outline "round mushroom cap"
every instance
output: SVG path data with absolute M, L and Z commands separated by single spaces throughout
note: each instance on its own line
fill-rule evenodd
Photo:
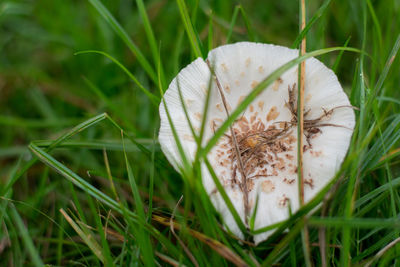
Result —
M 214 170 L 245 226 L 250 216 L 255 216 L 254 226 L 255 230 L 289 219 L 289 205 L 292 213 L 296 212 L 299 208 L 297 172 L 297 66 L 287 71 L 256 98 L 219 140 L 207 156 Z M 256 86 L 275 70 L 299 55 L 298 50 L 275 45 L 246 42 L 241 42 L 218 47 L 209 52 L 207 62 L 200 57 L 180 71 L 169 86 L 163 97 L 187 159 L 193 161 L 197 150 L 197 146 L 188 122 L 189 119 L 197 135 L 200 131 L 207 94 L 210 89 L 210 101 L 202 146 L 206 144 L 227 117 Z M 306 202 L 313 198 L 334 176 L 338 170 L 347 152 L 355 123 L 354 111 L 335 74 L 316 58 L 308 58 L 305 64 L 303 173 L 304 177 L 304 198 Z M 203 162 L 202 167 L 203 185 L 217 211 L 221 213 L 225 226 L 239 238 L 244 237 L 217 189 L 208 169 Z M 160 106 L 161 124 L 159 134 L 159 140 L 162 150 L 175 169 L 179 172 L 182 161 L 163 102 Z M 255 243 L 259 243 L 272 234 L 272 230 L 254 236 Z M 184 104 L 188 114 L 187 118 L 182 104 Z

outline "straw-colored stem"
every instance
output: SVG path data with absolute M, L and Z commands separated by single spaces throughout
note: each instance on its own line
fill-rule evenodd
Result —
M 303 167 L 303 158 L 304 136 L 304 100 L 305 78 L 305 61 L 302 61 L 299 66 L 298 107 L 297 113 L 298 117 L 298 166 L 299 198 L 300 206 L 304 206 L 304 190 Z M 309 239 L 309 235 L 307 226 L 305 221 L 302 233 L 302 239 L 304 255 L 306 266 L 311 266 L 310 253 Z M 305 0 L 301 0 L 300 7 L 301 17 L 300 26 L 300 33 L 304 30 L 306 23 L 306 11 Z M 300 47 L 300 55 L 298 56 L 303 56 L 306 52 L 306 37 L 305 35 L 301 42 Z M 306 218 L 302 219 L 306 221 Z
M 304 134 L 304 98 L 305 76 L 305 60 L 300 63 L 299 83 L 298 100 L 298 122 L 299 126 L 298 141 L 298 176 L 300 185 L 299 191 L 299 195 L 300 205 L 304 205 L 304 190 L 303 167 L 303 158 Z M 301 0 L 301 22 L 300 33 L 305 27 L 305 0 Z M 304 37 L 301 42 L 300 49 L 300 57 L 306 53 L 306 38 Z
M 248 225 L 248 218 L 250 213 L 249 198 L 248 199 L 249 192 L 247 186 L 247 178 L 246 174 L 244 170 L 244 166 L 236 136 L 235 131 L 234 131 L 232 126 L 229 126 L 232 138 L 235 153 L 238 163 L 238 169 L 241 175 L 242 180 L 240 184 L 240 188 L 242 189 L 243 195 L 244 208 L 245 218 L 245 222 L 246 228 Z M 222 100 L 223 106 L 225 110 L 227 117 L 229 117 L 230 116 L 227 105 L 226 99 L 221 86 L 220 82 L 208 60 L 206 60 L 206 62 L 211 72 L 214 77 L 218 90 Z

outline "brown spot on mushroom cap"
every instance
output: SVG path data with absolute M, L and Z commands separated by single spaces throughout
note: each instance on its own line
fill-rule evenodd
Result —
M 278 117 L 280 113 L 277 111 L 277 107 L 275 106 L 273 106 L 270 110 L 266 117 L 267 121 L 275 120 Z
M 207 95 L 208 91 L 208 86 L 205 84 L 201 84 L 200 87 L 204 93 L 205 94 Z
M 187 107 L 191 107 L 192 105 L 192 104 L 196 101 L 191 99 L 186 99 L 185 102 Z
M 279 87 L 283 82 L 283 81 L 280 77 L 274 82 L 273 86 L 273 90 L 276 91 L 280 88 Z
M 245 141 L 247 146 L 251 147 L 249 148 L 254 148 L 259 142 L 258 138 L 260 137 L 257 135 L 254 136 L 252 136 L 246 139 Z
M 246 96 L 242 95 L 243 96 L 240 96 L 238 100 L 238 104 L 239 104 L 244 100 Z
M 305 97 L 305 102 L 307 102 L 311 99 L 312 95 L 311 94 L 307 94 L 306 99 Z
M 278 163 L 276 163 L 275 167 L 280 170 L 284 170 L 285 168 L 285 162 L 282 158 L 278 158 Z
M 258 68 L 258 72 L 261 74 L 264 73 L 264 67 L 263 66 L 259 66 Z
M 202 117 L 202 114 L 198 112 L 197 111 L 194 115 L 194 116 L 197 120 L 201 121 Z
M 250 119 L 250 123 L 254 123 L 257 117 L 258 113 L 256 112 Z
M 225 92 L 229 94 L 231 92 L 230 87 L 230 86 L 226 84 L 224 87 Z
M 291 160 L 295 157 L 293 155 L 289 154 L 285 154 L 285 157 L 290 160 Z
M 251 179 L 247 179 L 247 189 L 250 191 L 252 191 L 254 187 L 254 181 Z
M 284 128 L 286 128 L 287 124 L 286 122 L 280 122 L 279 125 L 279 127 L 283 129 Z
M 223 72 L 227 72 L 228 70 L 228 69 L 225 63 L 222 63 L 221 66 Z
M 255 88 L 259 83 L 259 82 L 254 80 L 253 82 L 252 80 L 251 87 L 251 88 Z
M 278 199 L 278 207 L 283 208 L 287 206 L 290 199 L 284 194 Z
M 250 112 L 253 112 L 254 111 L 254 107 L 255 106 L 251 105 L 249 107 Z
M 296 166 L 295 165 L 292 171 L 295 175 L 296 174 L 298 170 L 298 167 Z
M 295 179 L 289 179 L 285 177 L 283 180 L 283 182 L 289 185 L 293 184 L 295 181 Z
M 239 86 L 240 84 L 239 80 L 235 80 L 235 85 Z
M 245 62 L 246 67 L 248 67 L 251 63 L 251 59 L 252 58 L 248 57 Z
M 248 125 L 249 124 L 247 124 L 242 121 L 240 121 L 239 124 L 239 126 L 242 132 L 246 132 L 250 130 L 250 129 Z
M 220 104 L 216 104 L 216 108 L 221 112 L 223 112 L 223 109 L 221 104 L 219 103 Z
M 184 140 L 189 141 L 194 141 L 194 140 L 193 136 L 189 134 L 185 134 L 183 137 Z
M 264 193 L 270 193 L 274 191 L 275 190 L 275 186 L 273 182 L 270 180 L 266 180 L 261 183 L 261 188 Z
M 260 101 L 258 102 L 258 106 L 262 111 L 264 106 L 264 101 Z
M 288 142 L 288 144 L 291 144 L 297 141 L 296 137 L 292 135 L 291 135 L 286 139 Z
M 228 102 L 227 104 L 227 109 L 230 113 L 232 110 L 232 108 Z
M 312 178 L 308 178 L 310 179 L 304 179 L 304 184 L 308 185 L 312 190 L 314 187 L 314 182 Z
M 320 151 L 310 150 L 310 154 L 314 156 L 315 157 L 319 157 L 323 154 L 322 151 Z

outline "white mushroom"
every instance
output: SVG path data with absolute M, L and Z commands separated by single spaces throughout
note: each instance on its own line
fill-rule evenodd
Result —
M 256 198 L 259 197 L 254 226 L 256 230 L 289 218 L 289 202 L 292 213 L 299 209 L 297 174 L 297 123 L 296 119 L 297 87 L 297 67 L 293 67 L 260 94 L 232 126 L 237 142 L 237 152 L 229 129 L 207 156 L 224 188 L 245 225 L 249 221 L 247 217 L 254 213 Z M 355 118 L 349 100 L 333 72 L 315 58 L 306 59 L 305 95 L 305 138 L 304 159 L 305 203 L 315 195 L 332 179 L 346 155 L 355 123 Z M 217 128 L 258 83 L 279 67 L 298 56 L 297 50 L 275 45 L 244 42 L 217 47 L 209 53 L 208 60 L 214 68 L 216 79 L 211 80 L 211 97 L 203 144 L 211 138 Z M 197 148 L 184 112 L 178 90 L 178 82 L 190 119 L 195 131 L 199 131 L 208 88 L 212 75 L 209 64 L 199 57 L 182 70 L 172 82 L 164 95 L 164 99 L 188 160 L 194 160 Z M 244 237 L 218 192 L 207 168 L 202 165 L 203 184 L 217 210 L 222 214 L 226 227 L 240 238 Z M 159 140 L 162 150 L 177 171 L 182 163 L 172 132 L 163 103 L 160 106 L 161 125 L 159 135 Z M 254 241 L 258 243 L 266 239 L 273 231 L 254 235 Z M 226 99 L 224 106 L 219 88 Z M 244 197 L 243 187 L 247 189 L 247 197 Z

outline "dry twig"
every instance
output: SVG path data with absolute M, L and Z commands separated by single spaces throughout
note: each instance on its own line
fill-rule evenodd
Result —
M 239 146 L 237 140 L 236 134 L 231 125 L 230 128 L 231 136 L 233 143 L 234 147 L 238 163 L 239 163 L 239 171 L 241 175 L 242 180 L 240 184 L 240 188 L 242 189 L 243 195 L 244 206 L 245 220 L 245 224 L 247 227 L 248 223 L 248 216 L 250 215 L 250 211 L 249 198 L 248 196 L 249 192 L 247 186 L 247 177 L 246 177 L 244 165 L 241 156 Z M 220 83 L 218 78 L 213 70 L 213 69 L 208 60 L 206 60 L 206 62 L 216 82 L 217 87 L 222 100 L 222 101 L 227 117 L 229 117 L 229 113 L 225 96 L 223 92 L 222 87 Z M 236 174 L 236 171 L 233 173 Z M 235 177 L 234 175 L 233 178 Z

